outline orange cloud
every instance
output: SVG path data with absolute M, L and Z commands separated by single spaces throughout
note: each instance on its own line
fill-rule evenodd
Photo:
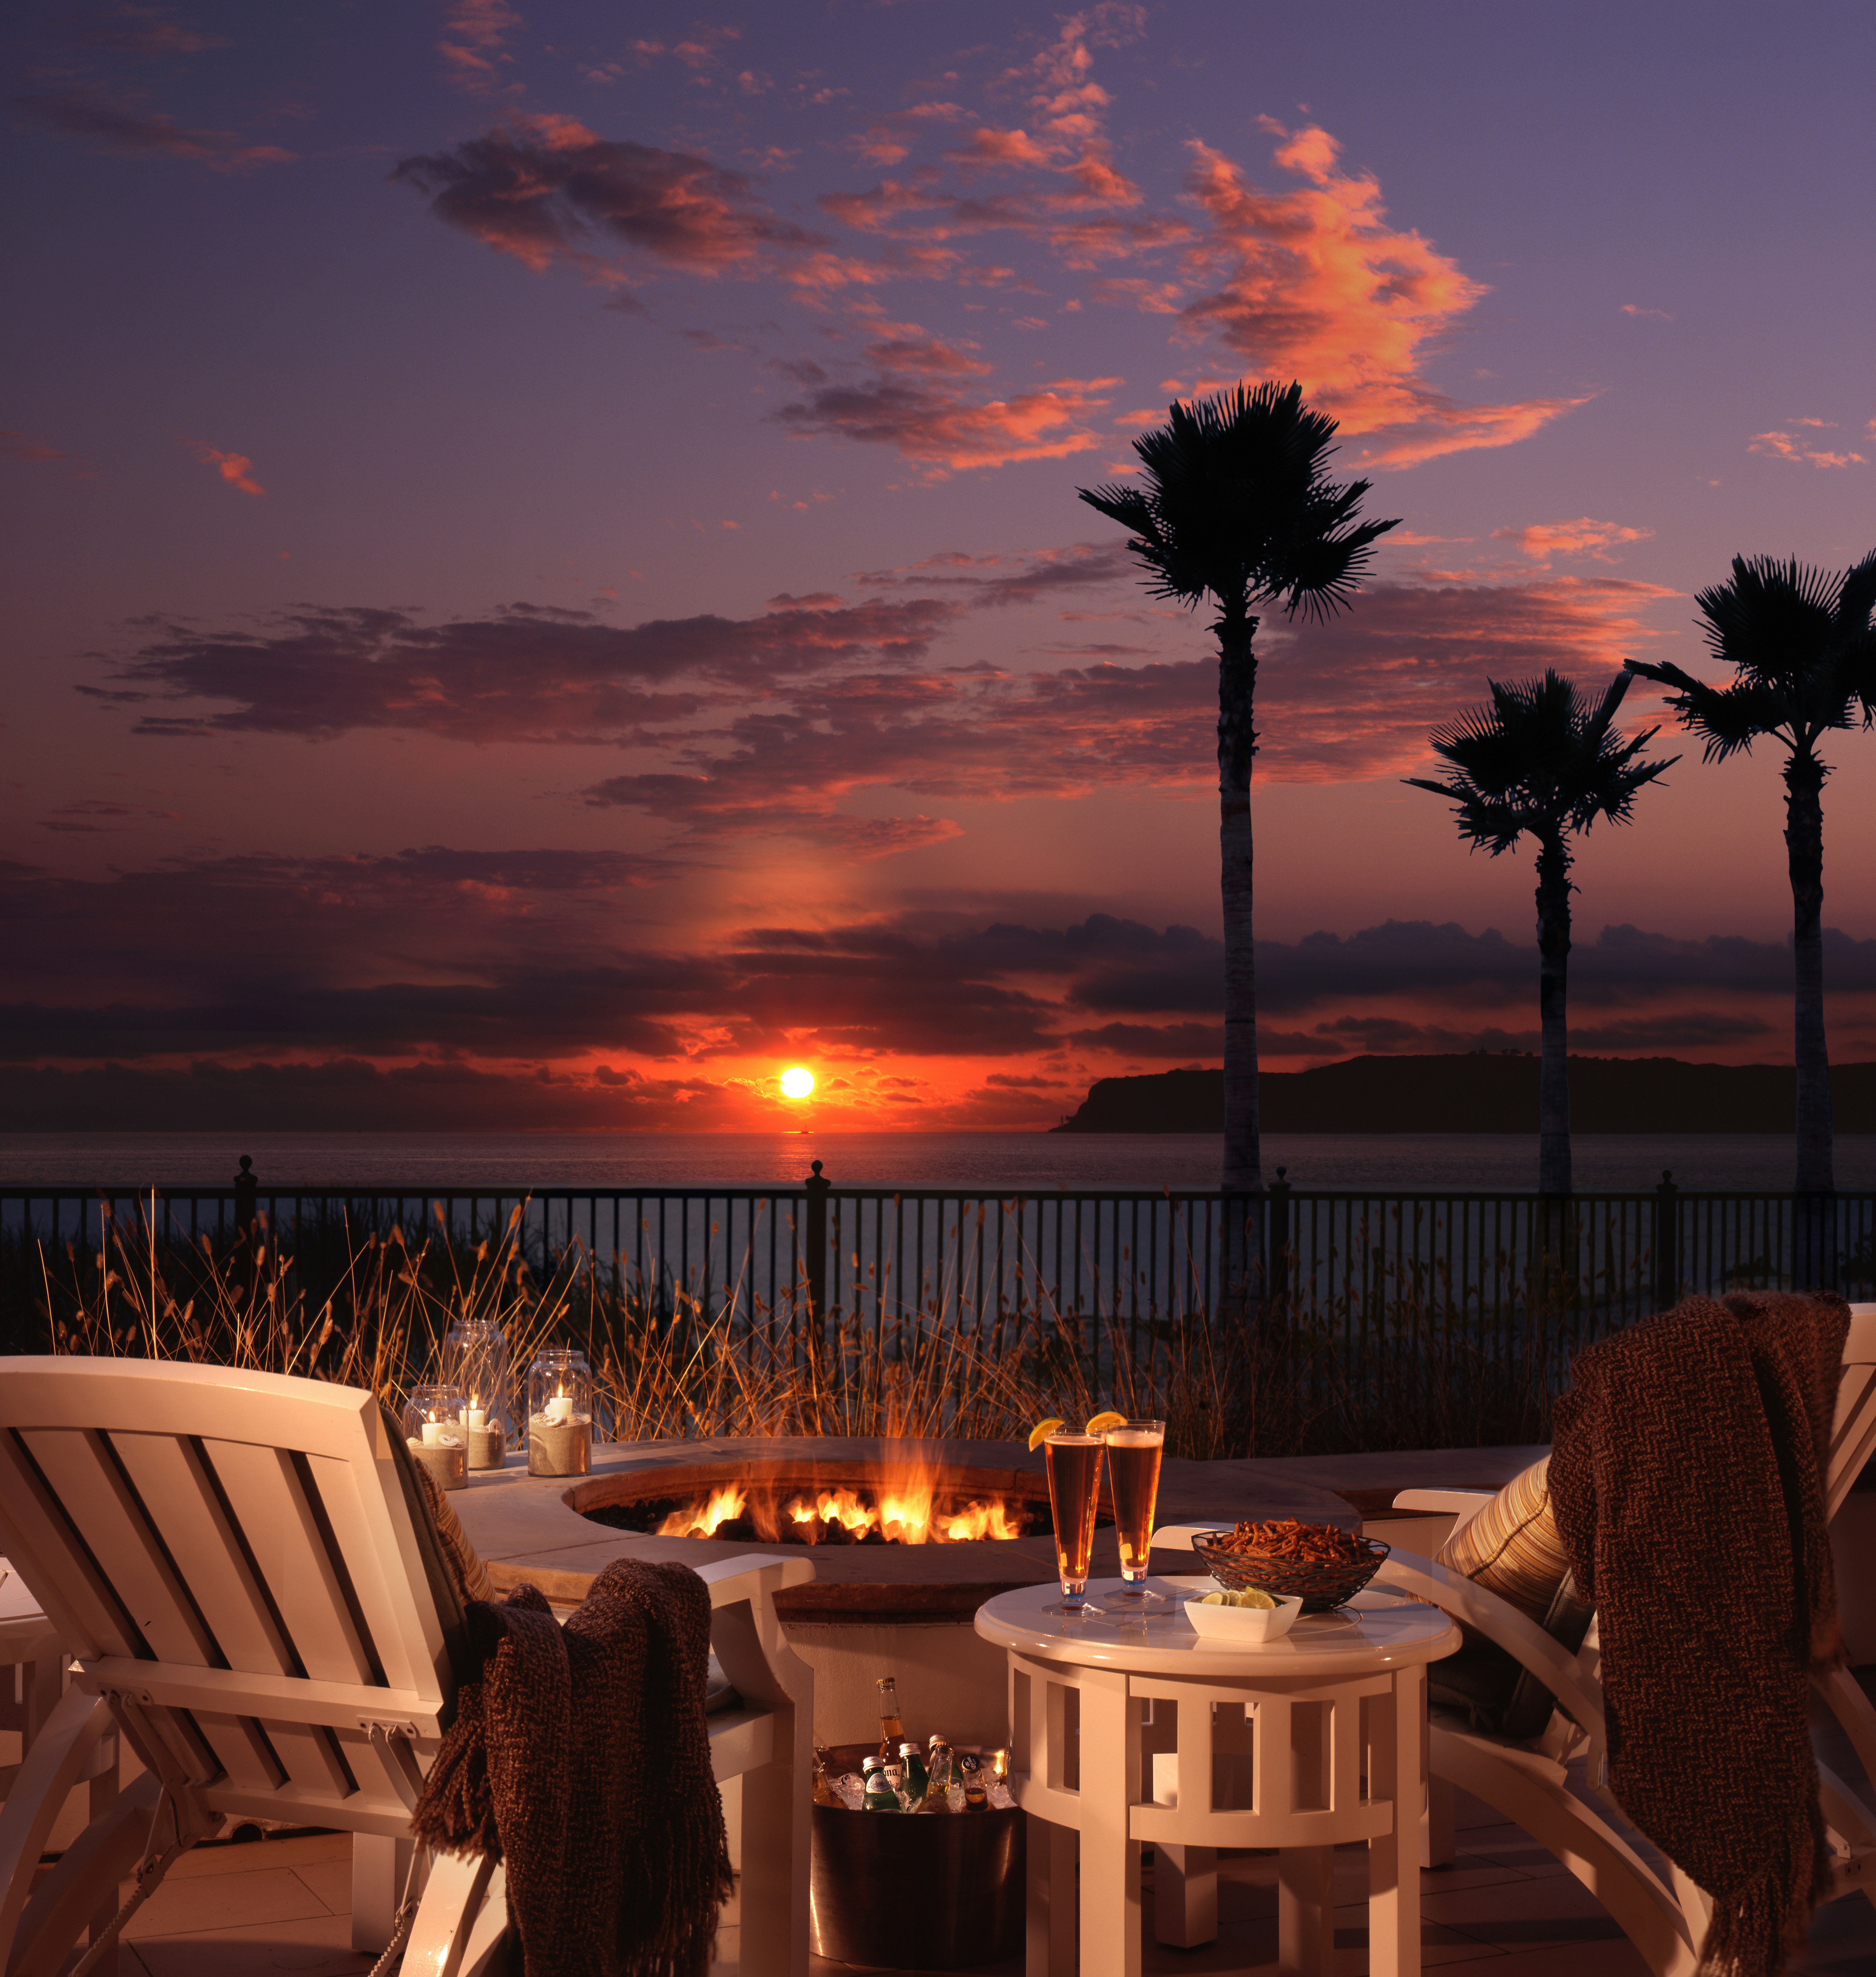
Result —
M 430 196 L 434 215 L 539 271 L 564 258 L 598 272 L 602 265 L 596 250 L 625 249 L 698 274 L 752 269 L 778 250 L 800 250 L 819 244 L 801 229 L 779 221 L 753 197 L 746 177 L 699 157 L 624 141 L 606 141 L 570 116 L 523 116 L 446 152 L 405 158 L 391 176 Z
M 49 465 L 65 463 L 74 478 L 90 478 L 87 457 L 57 448 L 49 441 L 21 431 L 0 429 L 0 455 L 37 464 Z
M 1346 432 L 1367 437 L 1362 464 L 1405 467 L 1457 451 L 1504 445 L 1529 436 L 1585 400 L 1549 398 L 1491 405 L 1461 404 L 1426 383 L 1421 369 L 1487 289 L 1416 233 L 1390 225 L 1376 178 L 1339 170 L 1336 140 L 1315 127 L 1287 134 L 1275 153 L 1277 163 L 1306 183 L 1300 190 L 1271 193 L 1253 186 L 1232 160 L 1196 140 L 1188 190 L 1211 225 L 1185 256 L 1192 279 L 1215 284 L 1183 310 L 1191 333 L 1215 335 L 1260 375 L 1300 379 L 1312 401 L 1339 418 Z
M 1555 556 L 1588 554 L 1607 561 L 1607 550 L 1650 538 L 1655 532 L 1595 520 L 1585 517 L 1570 520 L 1529 525 L 1522 528 L 1504 528 L 1491 531 L 1494 539 L 1511 540 L 1534 560 L 1547 560 Z
M 1841 468 L 1853 464 L 1867 464 L 1864 455 L 1852 451 L 1829 451 L 1809 447 L 1785 430 L 1773 430 L 1753 437 L 1749 445 L 1748 452 L 1807 464 L 1819 468 Z M 1830 422 L 1812 419 L 1792 421 L 1793 424 L 1814 427 L 1826 425 Z
M 451 79 L 475 95 L 487 95 L 500 81 L 500 68 L 513 62 L 504 46 L 508 34 L 521 25 L 520 15 L 504 0 L 454 0 L 448 15 L 446 38 L 437 44 Z
M 973 184 L 963 191 L 946 183 L 936 167 L 927 167 L 905 180 L 884 180 L 868 193 L 824 194 L 821 205 L 847 225 L 906 241 L 941 242 L 956 235 L 1002 229 L 1041 239 L 1073 269 L 1175 243 L 1190 233 L 1182 222 L 1161 216 L 1125 220 L 1118 213 L 1141 203 L 1142 193 L 1115 165 L 1104 124 L 1111 97 L 1092 78 L 1094 45 L 1120 46 L 1144 32 L 1144 9 L 1103 5 L 1062 20 L 1055 38 L 1028 62 L 1004 72 L 1003 85 L 1026 90 L 1032 115 L 1022 127 L 977 127 L 967 142 L 943 153 L 945 162 L 973 174 L 996 170 L 1051 173 L 1060 190 L 985 194 Z M 858 144 L 863 155 L 879 163 L 900 163 L 910 151 L 895 127 L 877 123 Z M 954 117 L 962 114 L 948 104 L 938 107 Z
M 244 144 L 231 132 L 186 128 L 166 114 L 151 113 L 99 96 L 71 93 L 58 95 L 27 97 L 19 100 L 25 110 L 69 134 L 90 137 L 117 149 L 186 159 L 221 171 L 239 170 L 263 164 L 292 162 L 296 154 L 275 146 Z
M 264 496 L 266 490 L 251 476 L 252 461 L 248 457 L 221 451 L 203 441 L 185 442 L 199 460 L 215 468 L 226 482 L 243 493 L 254 497 Z
M 798 434 L 833 434 L 860 442 L 892 444 L 907 457 L 929 464 L 936 474 L 1066 456 L 1101 444 L 1101 437 L 1083 421 L 1112 402 L 1104 394 L 1121 381 L 1117 378 L 1065 379 L 1012 398 L 977 403 L 936 385 L 884 378 L 856 385 L 827 384 L 773 415 Z

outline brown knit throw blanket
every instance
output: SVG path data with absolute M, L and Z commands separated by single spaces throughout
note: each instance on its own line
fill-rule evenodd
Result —
M 1579 1589 L 1597 1607 L 1611 1784 L 1632 1821 L 1714 1900 L 1698 1977 L 1773 1977 L 1805 1943 L 1811 1910 L 1828 1884 L 1828 1860 L 1807 1712 L 1810 1670 L 1832 1665 L 1840 1653 L 1823 1492 L 1826 1457 L 1849 1309 L 1837 1298 L 1777 1294 L 1690 1299 L 1586 1350 L 1574 1362 L 1574 1388 L 1558 1403 L 1549 1479 L 1551 1500 Z
M 504 1603 L 470 1602 L 467 1631 L 478 1669 L 459 1683 L 456 1715 L 427 1780 L 412 1824 L 418 1838 L 451 1853 L 494 1853 L 506 1862 L 507 1896 L 527 1977 L 685 1977 L 704 1970 L 732 1879 L 721 1798 L 712 1772 L 705 1710 L 711 1609 L 707 1586 L 688 1566 L 619 1560 L 608 1566 L 563 1627 L 537 1589 L 523 1585 Z

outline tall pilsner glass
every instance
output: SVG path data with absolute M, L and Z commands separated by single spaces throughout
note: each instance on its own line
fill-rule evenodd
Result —
M 1099 1437 L 1065 1431 L 1049 1434 L 1043 1443 L 1062 1604 L 1051 1610 L 1067 1614 L 1084 1612 L 1098 1500 L 1102 1444 Z
M 1117 1593 L 1102 1596 L 1105 1610 L 1133 1611 L 1171 1605 L 1166 1597 L 1145 1589 L 1164 1437 L 1164 1422 L 1158 1420 L 1132 1420 L 1106 1431 L 1105 1437 L 1123 1585 Z

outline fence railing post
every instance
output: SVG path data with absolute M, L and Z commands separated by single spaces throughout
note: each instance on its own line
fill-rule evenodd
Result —
M 1654 1221 L 1653 1244 L 1655 1306 L 1659 1312 L 1671 1309 L 1679 1300 L 1679 1288 L 1678 1189 L 1672 1180 L 1671 1170 L 1663 1170 L 1661 1181 L 1655 1190 Z
M 1289 1256 L 1291 1187 L 1286 1179 L 1286 1167 L 1278 1166 L 1276 1180 L 1269 1189 L 1266 1232 L 1267 1253 L 1265 1279 L 1269 1300 L 1273 1307 L 1280 1307 L 1289 1292 Z
M 244 1154 L 239 1157 L 239 1170 L 234 1179 L 235 1216 L 237 1236 L 249 1237 L 258 1218 L 258 1179 L 253 1171 L 252 1157 Z
M 805 1266 L 811 1317 L 817 1322 L 824 1316 L 827 1305 L 827 1202 L 833 1185 L 822 1177 L 822 1162 L 817 1159 L 811 1163 L 811 1173 L 804 1183 L 806 1198 Z

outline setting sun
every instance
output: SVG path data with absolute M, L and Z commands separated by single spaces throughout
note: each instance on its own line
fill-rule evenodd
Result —
M 813 1074 L 805 1068 L 797 1066 L 786 1070 L 781 1074 L 780 1083 L 781 1090 L 784 1095 L 792 1099 L 805 1098 L 814 1091 L 815 1081 Z

